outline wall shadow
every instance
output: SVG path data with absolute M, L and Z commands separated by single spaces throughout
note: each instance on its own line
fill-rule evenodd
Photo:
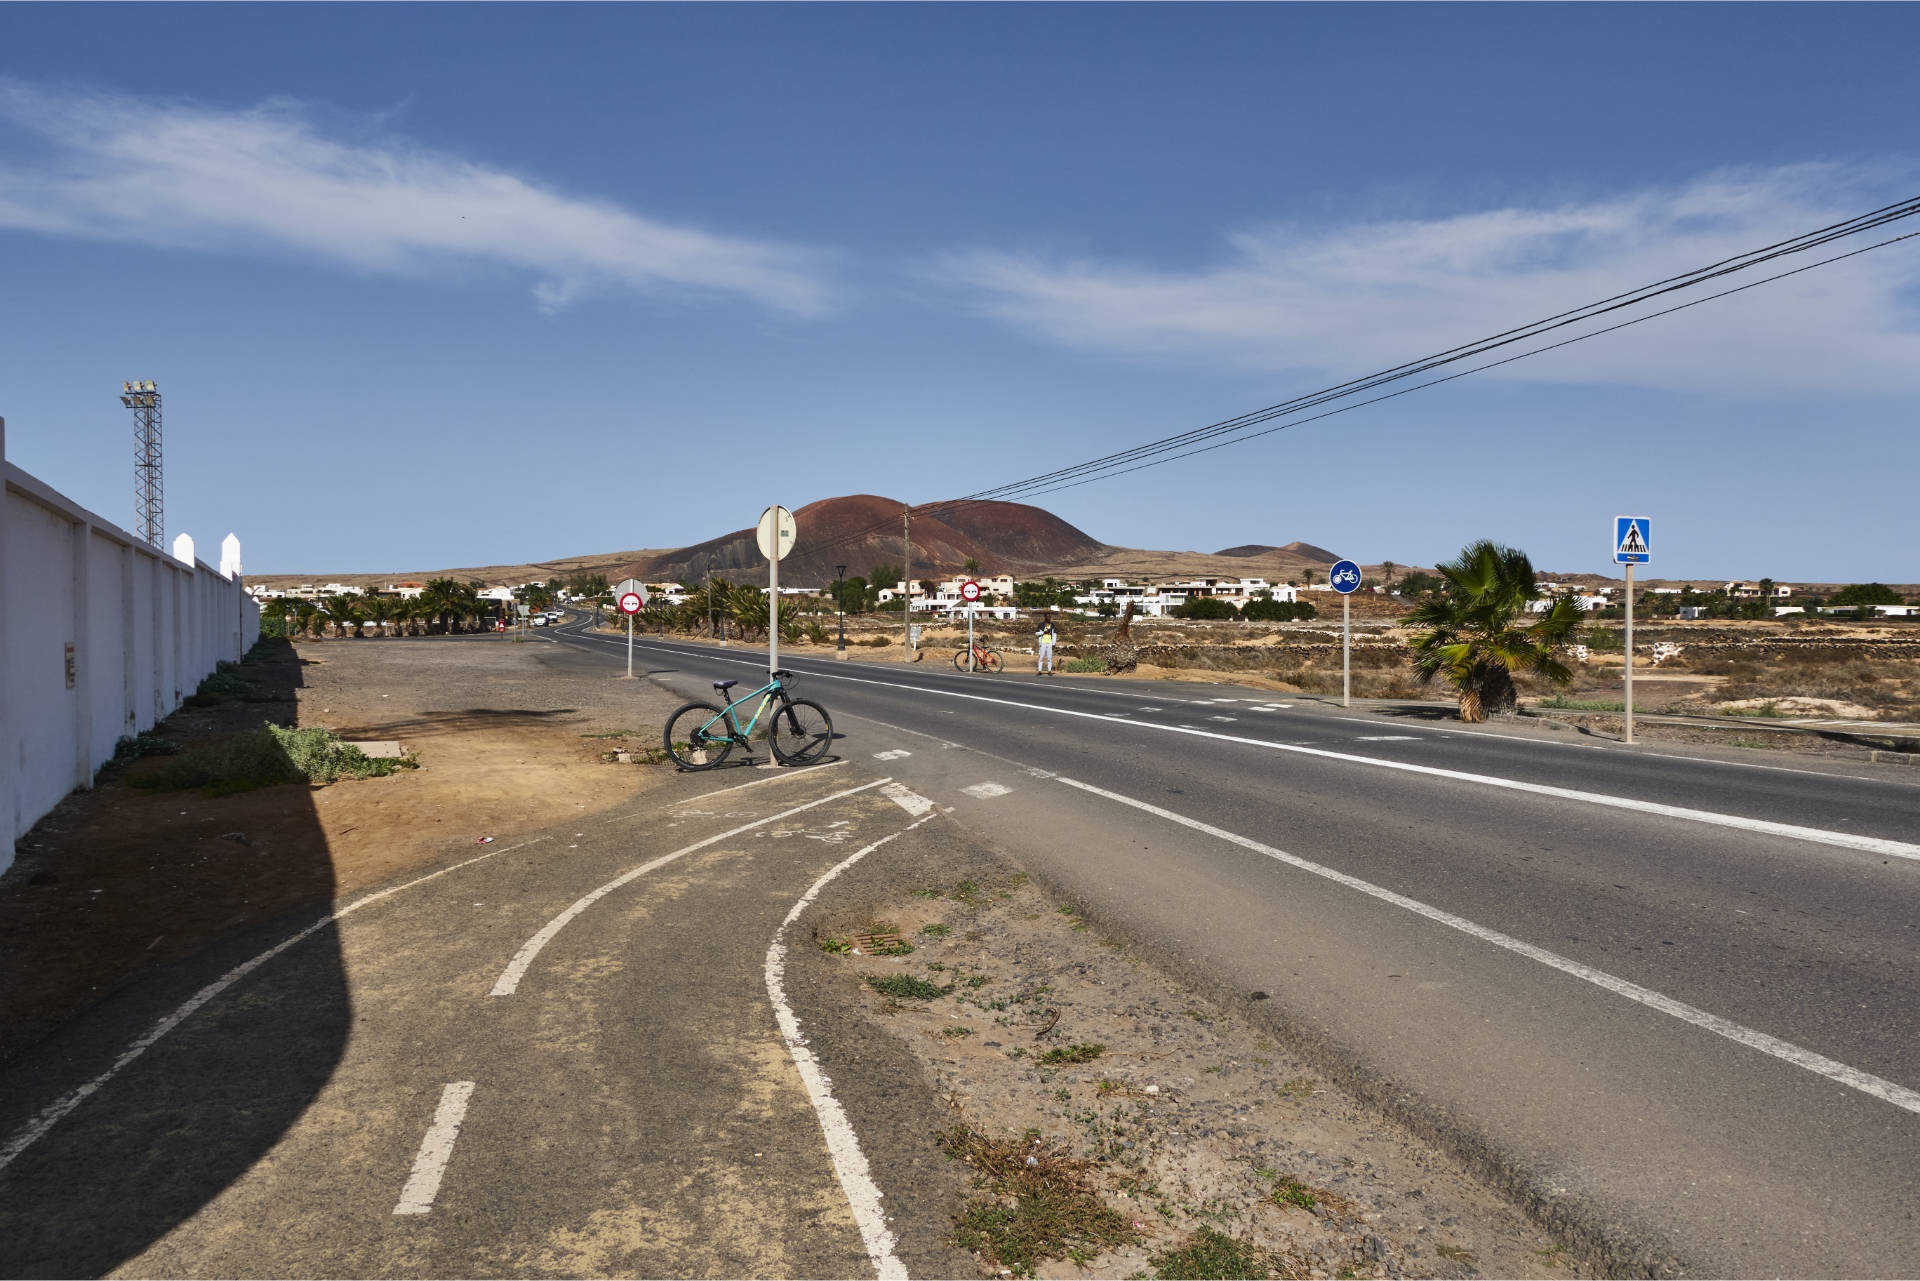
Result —
M 8 926 L 0 956 L 7 1022 L 64 1013 L 45 1034 L 18 1044 L 0 1065 L 0 1161 L 53 1109 L 120 1063 L 120 1069 L 0 1168 L 0 1277 L 98 1277 L 138 1257 L 266 1156 L 327 1084 L 344 1052 L 352 1016 L 337 930 L 329 923 L 237 979 L 234 970 L 328 916 L 336 883 L 310 788 L 282 785 L 219 799 L 182 791 L 150 798 L 111 774 L 92 790 L 71 796 L 34 834 L 33 867 L 0 889 L 0 915 Z M 232 705 L 186 709 L 158 727 L 164 735 L 212 741 L 225 729 L 290 722 L 302 664 L 282 641 L 239 670 L 255 691 Z M 229 984 L 128 1061 L 128 1052 L 223 978 Z M 193 1271 L 193 1261 L 152 1262 L 151 1271 Z M 109 899 L 123 905 L 111 912 L 93 905 Z

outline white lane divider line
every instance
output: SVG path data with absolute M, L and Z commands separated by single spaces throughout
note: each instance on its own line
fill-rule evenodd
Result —
M 1238 744 L 1471 783 L 1691 821 L 1765 833 L 1808 842 L 1920 861 L 1920 844 L 1916 844 L 1637 800 L 1632 798 L 1550 786 L 1506 778 L 1352 754 L 1308 745 L 1318 740 L 1279 742 L 1214 731 L 1195 725 L 1131 721 L 1144 730 L 1190 734 Z M 910 693 L 1012 707 L 1048 714 L 1089 719 L 1106 719 L 1098 713 L 940 688 L 827 672 L 811 672 L 813 677 L 903 690 Z M 1703 758 L 1679 758 L 1736 768 L 1785 768 Z M 1856 780 L 1906 787 L 1907 781 L 1867 776 Z M 1547 745 L 1582 751 L 1600 751 L 1598 746 L 1551 742 Z M 1492 736 L 1472 731 L 1436 731 L 1481 738 Z M 750 667 L 756 664 L 746 660 L 716 659 Z M 1205 702 L 1173 699 L 1177 702 Z
M 762 778 L 749 782 L 705 792 L 668 804 L 666 808 L 669 813 L 712 797 L 749 788 L 807 776 L 823 770 L 847 764 L 848 760 L 842 759 L 815 766 L 788 771 L 776 777 Z M 650 808 L 609 816 L 599 821 L 609 823 L 644 816 L 655 816 L 660 810 Z
M 885 1281 L 907 1278 L 907 1269 L 894 1253 L 896 1240 L 887 1226 L 882 1202 L 885 1194 L 877 1187 L 855 1131 L 832 1090 L 831 1081 L 806 1042 L 799 1020 L 784 995 L 783 984 L 787 953 L 784 934 L 833 879 L 877 849 L 937 816 L 929 813 L 908 826 L 862 848 L 825 873 L 795 903 L 777 929 L 766 955 L 764 970 L 766 988 L 783 1041 L 792 1058 L 814 1108 L 832 1163 L 877 1276 Z
M 550 839 L 542 836 L 468 859 L 406 883 L 365 896 L 328 915 L 233 968 L 189 998 L 143 1033 L 103 1072 L 50 1103 L 25 1124 L 0 1149 L 0 1169 L 4 1169 L 83 1102 L 185 1020 L 258 967 L 349 914 L 395 894 L 460 869 Z
M 1920 1114 L 1920 1091 L 1914 1090 L 1750 1028 L 1409 897 L 1251 839 L 1128 796 L 1062 777 L 1060 782 L 1206 834 L 1388 903 L 1636 1002 L 1916 1114 Z
M 911 752 L 905 749 L 893 749 L 872 754 L 874 759 L 880 761 L 889 761 L 904 758 L 910 756 Z
M 887 783 L 891 779 L 880 779 L 756 820 L 699 841 L 634 868 L 583 896 L 558 915 L 527 941 L 507 965 L 489 993 L 494 997 L 513 995 L 534 960 L 545 946 L 569 923 L 601 898 L 642 875 L 697 851 L 755 828 Z
M 1375 735 L 1371 736 L 1357 736 L 1356 741 L 1367 742 L 1416 741 L 1421 741 L 1419 736 L 1407 735 Z
M 1233 722 L 1237 720 L 1237 717 L 1222 715 L 1213 715 L 1207 719 L 1217 722 Z
M 980 799 L 990 799 L 1009 794 L 1013 789 L 991 780 L 960 789 L 962 793 Z
M 1158 713 L 1164 709 L 1157 707 L 1143 706 L 1137 709 L 1145 713 Z
M 448 1083 L 444 1088 L 432 1124 L 423 1138 L 408 1180 L 392 1213 L 396 1215 L 424 1215 L 431 1211 L 475 1086 L 474 1081 Z
M 898 783 L 890 783 L 881 789 L 881 793 L 896 803 L 912 817 L 918 818 L 923 816 L 933 809 L 933 802 Z

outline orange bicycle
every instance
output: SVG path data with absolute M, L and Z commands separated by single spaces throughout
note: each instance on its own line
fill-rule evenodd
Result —
M 984 671 L 990 673 L 999 673 L 1002 669 L 1002 660 L 997 652 L 975 642 L 971 647 L 963 646 L 955 653 L 953 663 L 958 671 Z M 970 655 L 972 659 L 971 667 L 969 663 Z

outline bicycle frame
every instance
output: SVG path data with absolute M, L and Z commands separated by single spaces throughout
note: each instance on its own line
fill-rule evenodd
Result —
M 776 677 L 766 685 L 744 694 L 738 703 L 734 701 L 731 690 L 723 691 L 725 706 L 722 712 L 699 727 L 699 733 L 710 734 L 715 724 L 725 720 L 729 735 L 744 746 L 749 744 L 751 736 L 761 717 L 775 703 L 777 695 L 784 704 L 785 689 Z M 765 695 L 744 729 L 740 728 L 736 717 L 737 710 L 758 695 Z

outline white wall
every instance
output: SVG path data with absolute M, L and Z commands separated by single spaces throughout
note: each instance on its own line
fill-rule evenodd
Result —
M 5 423 L 0 418 L 0 493 L 0 673 L 0 871 L 13 862 L 13 842 L 73 789 L 88 787 L 120 738 L 149 728 L 176 708 L 221 659 L 238 660 L 259 636 L 259 611 L 237 575 L 229 579 L 197 559 L 189 565 L 93 514 L 4 459 Z M 74 685 L 67 685 L 67 646 L 73 646 Z

